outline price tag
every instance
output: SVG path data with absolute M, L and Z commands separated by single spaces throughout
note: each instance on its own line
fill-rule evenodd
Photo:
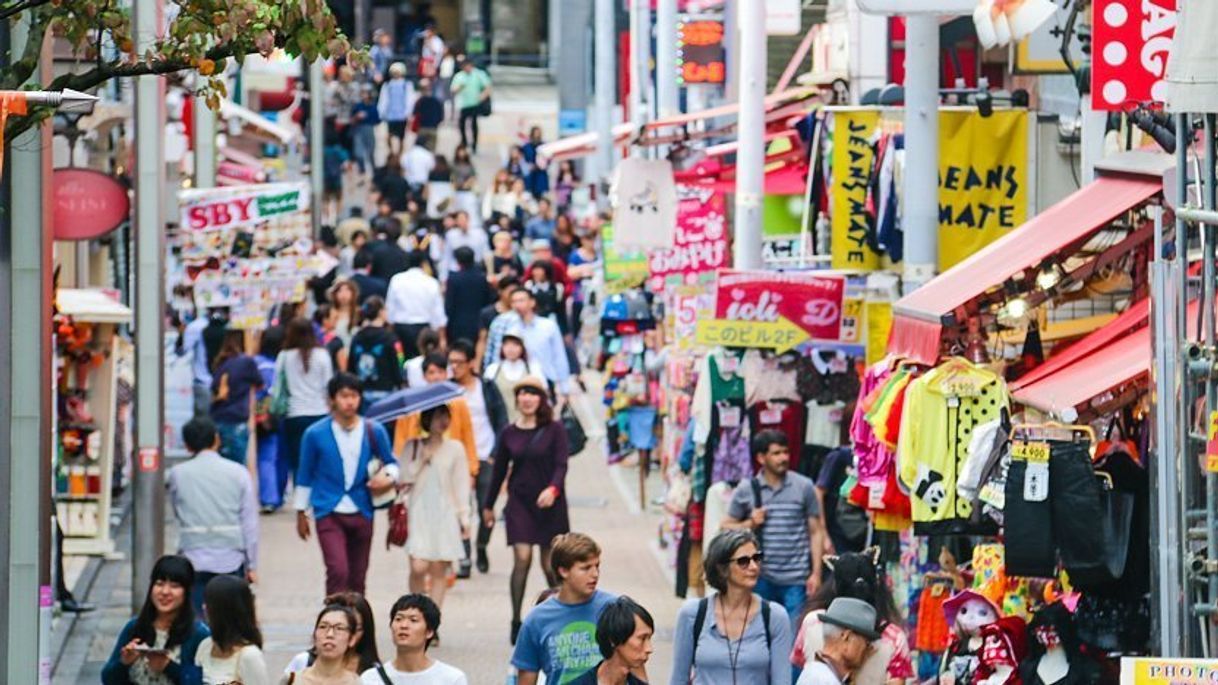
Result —
M 945 383 L 948 394 L 963 397 L 972 397 L 980 394 L 980 387 L 976 380 L 971 378 L 955 378 Z
M 782 422 L 782 411 L 778 409 L 767 409 L 760 412 L 759 417 L 759 423 L 766 425 L 775 425 Z
M 1026 461 L 1033 463 L 1048 464 L 1050 457 L 1050 446 L 1044 442 L 1034 442 L 1030 443 L 1019 441 L 1012 444 L 1012 458 Z
M 738 407 L 721 407 L 719 417 L 721 427 L 728 428 L 738 428 L 741 424 L 741 409 Z
M 733 374 L 737 373 L 739 366 L 739 359 L 734 356 L 727 355 L 722 361 L 721 368 L 726 373 Z
M 884 495 L 886 487 L 885 484 L 873 484 L 868 487 L 868 509 L 875 510 L 884 510 Z
M 849 370 L 849 363 L 847 359 L 843 358 L 835 358 L 830 361 L 828 366 L 830 373 L 836 374 L 845 373 Z
M 1047 462 L 1037 462 L 1029 461 L 1025 474 L 1023 497 L 1026 502 L 1043 502 L 1048 499 L 1049 491 L 1049 467 Z

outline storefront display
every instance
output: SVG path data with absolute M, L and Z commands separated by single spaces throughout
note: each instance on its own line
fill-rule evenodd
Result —
M 110 529 L 110 515 L 115 479 L 116 444 L 121 445 L 118 389 L 120 358 L 124 350 L 131 351 L 118 334 L 118 326 L 132 322 L 132 311 L 101 290 L 58 289 L 56 293 L 55 337 L 57 370 L 55 456 L 53 487 L 57 518 L 64 535 L 64 554 L 104 555 L 115 551 Z

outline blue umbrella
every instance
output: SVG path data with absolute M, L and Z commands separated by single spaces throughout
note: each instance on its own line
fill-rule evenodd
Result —
M 385 398 L 372 404 L 368 409 L 365 418 L 371 421 L 384 423 L 401 417 L 423 412 L 445 404 L 463 396 L 461 387 L 449 381 L 439 383 L 416 388 L 410 388 L 396 392 Z

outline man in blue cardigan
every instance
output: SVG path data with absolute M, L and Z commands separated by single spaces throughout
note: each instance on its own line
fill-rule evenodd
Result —
M 362 396 L 362 384 L 355 375 L 340 372 L 328 384 L 332 415 L 310 426 L 303 434 L 299 467 L 296 474 L 295 507 L 297 511 L 297 532 L 303 541 L 310 537 L 309 508 L 316 520 L 317 534 L 326 568 L 326 595 L 347 591 L 364 593 L 373 532 L 373 498 L 393 489 L 400 473 L 384 427 L 363 420 L 358 412 Z

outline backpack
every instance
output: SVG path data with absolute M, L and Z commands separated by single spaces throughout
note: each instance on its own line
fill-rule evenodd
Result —
M 694 640 L 691 658 L 691 666 L 696 665 L 696 657 L 701 634 L 704 626 L 711 597 L 704 597 L 699 601 L 693 629 Z M 761 599 L 761 614 L 763 621 L 767 651 L 772 650 L 772 640 L 770 623 L 771 609 L 769 600 Z

